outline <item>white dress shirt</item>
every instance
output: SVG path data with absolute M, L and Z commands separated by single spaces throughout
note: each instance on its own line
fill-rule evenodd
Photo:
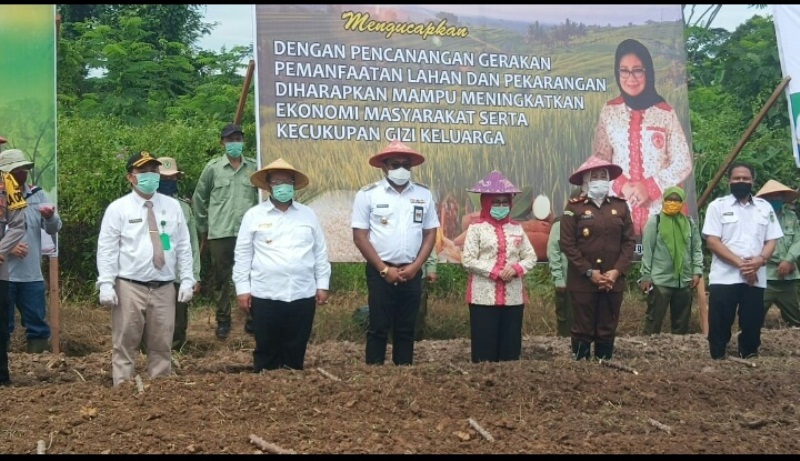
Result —
M 329 290 L 331 267 L 328 257 L 327 245 L 322 228 L 314 212 L 307 206 L 294 201 L 285 212 L 276 208 L 269 199 L 245 212 L 239 231 L 234 252 L 233 278 L 237 295 L 248 293 L 257 298 L 288 302 L 316 296 L 316 289 Z
M 714 236 L 719 237 L 724 245 L 739 257 L 754 257 L 759 255 L 766 241 L 782 238 L 783 233 L 778 220 L 770 203 L 759 197 L 751 197 L 752 201 L 743 206 L 732 194 L 711 201 L 708 207 L 702 231 L 703 237 Z M 713 254 L 709 275 L 709 284 L 730 284 L 747 283 L 738 268 L 727 263 Z M 766 266 L 762 266 L 757 273 L 757 287 L 766 288 L 767 281 Z
M 151 199 L 160 235 L 164 233 L 169 237 L 170 249 L 164 248 L 165 264 L 161 269 L 156 269 L 153 263 L 153 247 L 150 239 L 145 199 L 136 192 L 132 192 L 112 202 L 107 208 L 102 219 L 97 248 L 98 288 L 105 283 L 113 285 L 117 277 L 146 282 L 175 280 L 177 267 L 181 275 L 179 291 L 191 291 L 195 282 L 192 272 L 193 260 L 188 229 L 183 212 L 177 200 L 159 193 L 154 193 Z
M 398 265 L 411 263 L 416 259 L 422 244 L 422 230 L 438 228 L 440 224 L 431 192 L 426 187 L 410 182 L 399 194 L 389 183 L 385 177 L 384 179 L 363 188 L 357 193 L 354 202 L 351 223 L 352 228 L 369 230 L 369 240 L 382 261 Z

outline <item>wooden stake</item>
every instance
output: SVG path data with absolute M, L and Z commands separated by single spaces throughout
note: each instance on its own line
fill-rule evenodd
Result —
M 248 440 L 253 444 L 259 447 L 262 451 L 273 454 L 296 454 L 295 450 L 290 450 L 284 449 L 274 444 L 267 442 L 261 438 L 251 433 Z
M 616 339 L 623 342 L 626 342 L 643 346 L 647 346 L 647 343 L 642 341 L 625 338 L 621 337 L 617 337 Z
M 448 362 L 448 366 L 450 369 L 463 375 L 467 375 L 469 373 L 468 372 L 458 367 L 452 363 L 450 362 Z
M 669 434 L 671 434 L 671 429 L 669 426 L 665 425 L 662 423 L 651 418 L 647 420 L 649 424 L 659 429 L 668 433 Z
M 51 350 L 54 355 L 60 354 L 60 316 L 59 263 L 58 256 L 50 256 L 48 261 L 49 271 L 49 297 L 50 301 L 48 310 L 49 310 L 51 337 Z M 58 238 L 57 234 L 52 237 L 57 246 Z
M 474 429 L 489 442 L 494 442 L 495 440 L 488 431 L 487 431 L 474 419 L 469 417 L 469 422 L 470 426 Z
M 134 379 L 139 395 L 140 394 L 144 392 L 144 388 L 143 383 L 141 377 L 137 374 Z
M 746 366 L 754 368 L 756 367 L 756 363 L 751 362 L 737 357 L 728 357 L 728 360 L 745 365 Z
M 46 446 L 44 440 L 38 440 L 37 443 L 37 449 L 36 453 L 39 454 L 46 454 Z
M 255 64 L 254 60 L 250 60 L 249 63 L 248 68 L 246 72 L 245 79 L 236 112 L 234 120 L 234 124 L 241 125 L 241 121 L 243 116 L 244 105 L 245 106 L 254 71 Z
M 635 370 L 625 365 L 610 361 L 600 359 L 599 362 L 602 365 L 631 373 L 636 375 L 640 374 Z
M 319 373 L 328 378 L 334 381 L 341 382 L 342 380 L 336 376 L 319 367 L 315 369 L 319 372 Z

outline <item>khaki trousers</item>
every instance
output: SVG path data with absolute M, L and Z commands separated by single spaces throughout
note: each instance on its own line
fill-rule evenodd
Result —
M 175 320 L 175 288 L 172 282 L 153 288 L 139 284 L 117 279 L 115 288 L 118 299 L 118 305 L 112 309 L 112 376 L 114 387 L 124 381 L 132 380 L 135 374 L 136 357 L 140 343 L 144 342 L 147 351 L 148 371 L 150 378 L 169 376 L 171 372 L 171 349 Z

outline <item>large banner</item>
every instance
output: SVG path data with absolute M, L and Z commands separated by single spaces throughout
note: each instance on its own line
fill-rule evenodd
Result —
M 800 38 L 800 5 L 776 5 L 774 7 L 773 17 L 783 77 L 792 77 L 785 90 L 787 98 L 793 136 L 792 144 L 794 157 L 797 167 L 800 168 L 800 53 L 798 53 L 798 45 Z
M 0 149 L 22 149 L 34 163 L 32 181 L 43 188 L 53 204 L 57 203 L 56 120 L 56 38 L 55 5 L 0 5 L 0 136 L 7 140 Z M 57 255 L 57 246 L 49 235 L 43 233 L 42 250 L 51 255 Z
M 311 183 L 298 198 L 316 211 L 327 235 L 332 262 L 364 261 L 352 242 L 351 211 L 355 192 L 384 175 L 367 160 L 397 138 L 426 157 L 426 162 L 413 170 L 412 180 L 425 184 L 434 192 L 441 222 L 436 248 L 441 261 L 459 262 L 465 227 L 478 208 L 478 198 L 465 191 L 492 170 L 499 170 L 524 192 L 515 197 L 512 218 L 522 221 L 541 261 L 546 260 L 545 244 L 553 218 L 560 215 L 574 186 L 567 179 L 592 153 L 620 165 L 625 173 L 612 184 L 612 193 L 629 199 L 638 238 L 648 217 L 661 211 L 661 190 L 681 184 L 687 192 L 687 213 L 696 216 L 682 14 L 680 5 L 256 5 L 256 80 L 258 139 L 262 165 L 281 157 L 309 175 Z

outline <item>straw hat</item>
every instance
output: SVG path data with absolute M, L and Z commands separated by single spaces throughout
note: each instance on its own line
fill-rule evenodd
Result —
M 289 171 L 293 173 L 295 182 L 294 189 L 298 190 L 308 186 L 309 182 L 308 177 L 281 158 L 279 158 L 268 165 L 251 174 L 250 179 L 251 183 L 257 187 L 264 190 L 272 190 L 267 180 L 268 174 L 272 171 L 278 170 Z
M 508 180 L 503 174 L 496 170 L 494 170 L 481 180 L 476 183 L 471 189 L 466 190 L 470 192 L 485 194 L 514 194 L 522 192 Z
M 800 198 L 800 193 L 777 181 L 773 180 L 768 180 L 755 196 L 759 197 L 763 197 L 764 195 L 777 194 L 782 198 L 784 202 L 788 203 Z
M 412 167 L 423 163 L 425 159 L 422 155 L 418 153 L 399 140 L 394 140 L 380 152 L 372 156 L 369 160 L 369 164 L 374 167 L 379 168 L 384 167 L 384 161 L 389 157 L 400 155 L 405 155 L 410 157 L 411 165 Z
M 595 169 L 604 168 L 608 169 L 609 176 L 609 180 L 613 180 L 622 174 L 622 168 L 619 166 L 594 156 L 590 156 L 569 178 L 570 183 L 579 186 L 583 184 L 583 173 Z

